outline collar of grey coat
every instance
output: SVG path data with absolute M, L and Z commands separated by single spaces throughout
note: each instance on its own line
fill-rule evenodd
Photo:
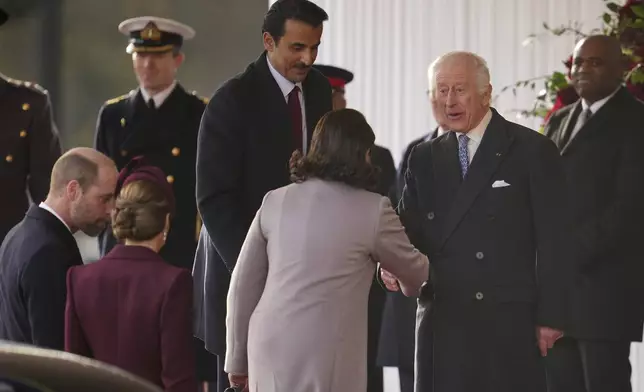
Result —
M 82 263 L 82 258 L 75 239 L 70 231 L 61 220 L 48 211 L 34 204 L 29 209 L 26 215 L 27 218 L 37 220 L 45 224 L 48 228 L 65 247 L 74 252 L 77 253 L 77 257 L 80 263 Z
M 625 103 L 628 99 L 635 99 L 629 91 L 623 86 L 595 113 L 591 117 L 579 130 L 577 134 L 569 139 L 567 145 L 561 145 L 566 132 L 572 132 L 582 111 L 582 106 L 581 99 L 571 105 L 569 113 L 558 130 L 555 141 L 562 155 L 568 153 L 570 149 L 594 133 L 603 129 L 603 125 L 613 117 Z
M 489 186 L 490 179 L 506 156 L 509 149 L 514 140 L 512 133 L 508 128 L 508 122 L 495 109 L 491 109 L 493 114 L 492 118 L 484 134 L 480 145 L 469 167 L 467 175 L 461 182 L 460 166 L 458 160 L 458 144 L 454 133 L 450 132 L 437 140 L 432 147 L 434 180 L 436 189 L 444 189 L 444 192 L 438 192 L 441 196 L 436 202 L 438 208 L 442 208 L 447 214 L 443 223 L 443 235 L 439 247 L 442 247 L 453 232 L 479 194 Z

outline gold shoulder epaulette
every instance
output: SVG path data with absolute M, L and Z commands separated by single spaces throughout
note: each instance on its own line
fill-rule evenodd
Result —
M 20 87 L 24 87 L 46 94 L 48 93 L 48 91 L 40 85 L 36 83 L 28 81 L 24 81 L 12 78 L 7 77 L 6 79 L 8 83 L 12 84 L 12 85 Z
M 208 104 L 209 100 L 209 98 L 203 97 L 198 95 L 197 91 L 192 91 L 192 95 L 196 96 L 197 98 L 206 104 Z
M 121 101 L 125 99 L 130 96 L 130 93 L 129 93 L 122 95 L 108 100 L 104 103 L 107 105 L 110 105 Z

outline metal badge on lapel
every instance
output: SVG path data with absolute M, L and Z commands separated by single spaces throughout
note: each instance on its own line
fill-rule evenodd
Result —
M 126 122 L 125 118 L 121 118 L 120 121 L 121 126 L 124 127 L 126 123 Z

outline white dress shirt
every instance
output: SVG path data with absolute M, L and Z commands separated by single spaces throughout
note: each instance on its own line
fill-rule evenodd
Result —
M 291 92 L 295 86 L 298 86 L 300 90 L 298 94 L 300 102 L 302 122 L 302 133 L 303 131 L 302 140 L 303 143 L 302 150 L 305 155 L 307 152 L 307 130 L 306 121 L 305 104 L 304 100 L 302 83 L 300 81 L 296 84 L 293 83 L 287 79 L 276 70 L 268 59 L 268 57 L 266 58 L 268 65 L 269 69 L 271 73 L 281 90 L 284 96 L 286 102 L 288 103 L 288 96 Z
M 159 108 L 163 103 L 169 96 L 173 91 L 177 84 L 176 79 L 170 86 L 158 93 L 152 95 L 143 88 L 140 89 L 143 98 L 146 104 L 149 102 L 150 98 L 154 100 L 156 108 Z
M 582 99 L 581 103 L 582 107 L 582 112 L 589 108 L 593 115 L 609 100 L 614 96 L 621 87 L 620 85 L 613 93 L 606 97 L 602 99 L 597 101 L 590 105 L 586 100 Z M 574 138 L 579 131 L 583 125 L 581 121 L 581 113 L 577 119 L 575 126 L 568 142 Z
M 471 163 L 483 137 L 484 133 L 490 122 L 492 118 L 492 111 L 488 110 L 486 114 L 476 127 L 466 133 L 459 132 L 455 132 L 457 139 L 461 134 L 465 134 L 469 137 L 468 144 L 468 153 L 469 163 Z
M 67 224 L 51 207 L 47 205 L 43 202 L 42 201 L 39 205 L 39 207 L 49 212 L 53 215 L 64 224 L 67 229 L 73 234 L 70 228 Z

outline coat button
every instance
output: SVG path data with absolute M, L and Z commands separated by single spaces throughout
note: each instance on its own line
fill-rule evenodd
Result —
M 23 111 L 28 111 L 30 108 L 30 104 L 28 103 L 23 103 L 22 108 Z
M 484 253 L 482 252 L 477 252 L 476 254 L 476 258 L 480 260 L 484 258 Z
M 27 135 L 27 131 L 25 130 L 21 130 L 19 134 L 19 135 L 21 138 L 25 138 Z
M 174 177 L 172 175 L 168 175 L 167 178 L 166 177 L 168 183 L 172 184 L 174 181 Z
M 13 156 L 10 154 L 5 157 L 6 162 L 11 163 L 13 160 Z
M 482 300 L 484 297 L 483 293 L 479 292 L 478 291 L 475 295 L 475 298 L 478 300 Z
M 125 150 L 121 150 L 121 156 L 125 157 L 126 155 L 127 157 L 128 152 Z
M 171 151 L 172 155 L 176 157 L 180 155 L 180 149 L 178 147 L 174 147 Z
M 428 220 L 433 220 L 435 216 L 434 212 L 429 212 L 427 215 Z

